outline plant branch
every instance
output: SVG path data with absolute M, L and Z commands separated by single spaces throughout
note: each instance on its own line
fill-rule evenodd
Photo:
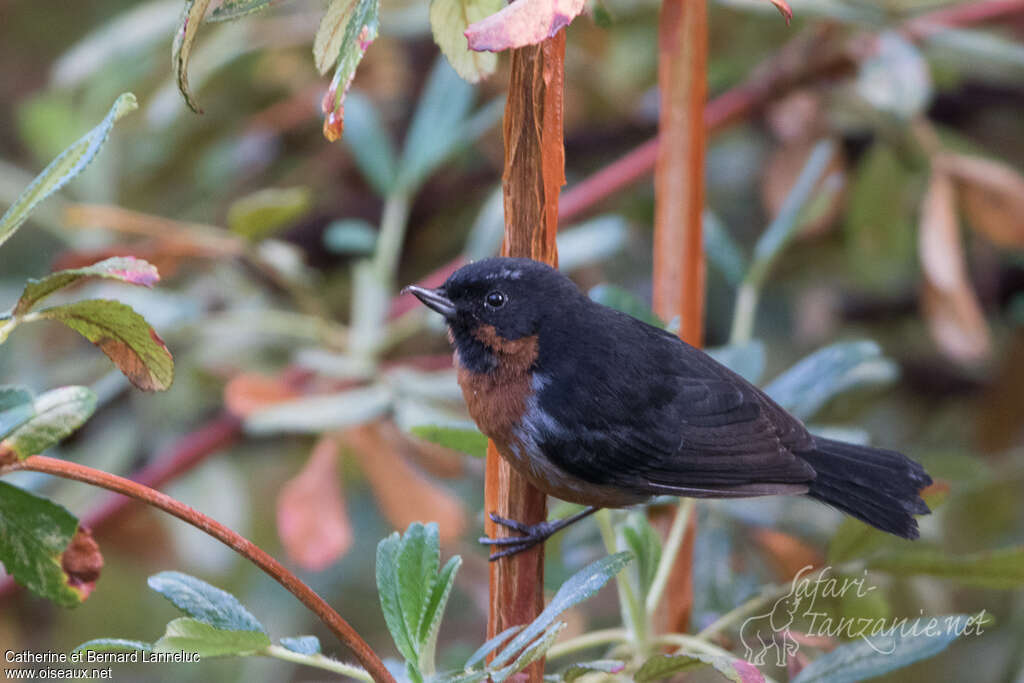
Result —
M 220 541 L 253 563 L 294 595 L 315 614 L 348 647 L 377 683 L 395 683 L 393 678 L 380 659 L 356 631 L 319 595 L 270 555 L 252 542 L 225 526 L 166 494 L 125 478 L 78 464 L 45 456 L 36 455 L 0 468 L 0 475 L 14 471 L 35 471 L 78 481 L 110 490 L 143 502 L 160 509 L 188 523 Z
M 373 680 L 369 673 L 363 669 L 339 661 L 320 654 L 314 654 L 310 655 L 299 653 L 277 645 L 270 645 L 258 654 L 293 663 L 325 670 L 340 674 L 361 681 L 372 682 Z
M 556 644 L 547 651 L 546 658 L 551 659 L 556 658 L 577 652 L 577 651 L 601 645 L 624 642 L 629 638 L 625 629 L 614 628 L 589 632 Z
M 682 498 L 668 535 L 664 544 L 662 555 L 646 599 L 646 609 L 648 614 L 653 614 L 658 607 L 668 583 L 669 578 L 680 548 L 683 542 L 685 533 L 695 509 L 695 499 L 689 498 Z

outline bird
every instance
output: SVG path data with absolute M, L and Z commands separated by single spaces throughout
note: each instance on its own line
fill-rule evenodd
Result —
M 404 289 L 446 320 L 456 374 L 471 418 L 509 464 L 545 494 L 586 507 L 566 518 L 529 525 L 491 513 L 489 518 L 517 535 L 479 540 L 495 548 L 490 560 L 516 554 L 545 541 L 556 532 L 600 509 L 630 507 L 664 495 L 699 498 L 740 498 L 773 495 L 806 495 L 895 536 L 914 540 L 920 535 L 916 516 L 931 512 L 919 492 L 933 481 L 921 465 L 899 452 L 843 442 L 811 434 L 805 425 L 750 382 L 670 332 L 593 301 L 565 275 L 546 264 L 526 258 L 497 257 L 479 260 L 460 267 L 438 289 L 410 286 Z

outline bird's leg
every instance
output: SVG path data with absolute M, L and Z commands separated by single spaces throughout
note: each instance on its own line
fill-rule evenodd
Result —
M 490 555 L 489 560 L 494 561 L 501 558 L 517 554 L 545 541 L 551 536 L 562 529 L 596 512 L 599 508 L 590 506 L 566 518 L 529 525 L 514 520 L 501 517 L 493 512 L 489 513 L 489 517 L 494 523 L 518 532 L 521 536 L 516 536 L 497 538 L 481 537 L 477 540 L 482 544 L 503 547 Z

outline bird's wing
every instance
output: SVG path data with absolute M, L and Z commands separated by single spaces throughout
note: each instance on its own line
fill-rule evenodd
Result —
M 573 433 L 552 433 L 545 439 L 544 456 L 569 473 L 592 483 L 614 484 L 649 493 L 673 493 L 681 495 L 758 495 L 764 493 L 791 492 L 814 478 L 813 468 L 795 454 L 807 449 L 811 438 L 803 425 L 756 388 L 703 353 L 674 340 L 667 355 L 659 354 L 652 368 L 641 362 L 624 371 L 599 373 L 555 401 L 542 405 L 556 424 L 577 426 Z

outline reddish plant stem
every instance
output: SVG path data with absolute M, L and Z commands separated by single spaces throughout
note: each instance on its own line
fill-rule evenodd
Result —
M 763 69 L 758 69 L 749 80 L 708 101 L 704 114 L 706 133 L 710 135 L 735 121 L 745 118 L 771 101 L 809 82 L 853 66 L 853 57 L 845 41 L 822 41 L 822 45 L 833 44 L 822 55 L 802 46 L 803 37 L 799 36 Z M 655 168 L 659 143 L 656 136 L 563 192 L 560 204 L 560 217 L 563 222 L 575 219 L 603 200 L 646 177 Z M 965 27 L 1024 12 L 1024 0 L 980 0 L 934 11 L 907 20 L 901 29 L 908 38 L 920 41 L 945 27 Z
M 510 82 L 503 129 L 505 156 L 503 179 L 505 232 L 502 254 L 508 256 L 529 257 L 557 266 L 556 241 L 559 191 L 564 182 L 563 107 L 565 31 L 539 44 L 512 51 Z M 489 638 L 511 626 L 529 623 L 543 610 L 543 543 L 530 550 L 490 563 Z M 546 496 L 513 469 L 498 453 L 492 441 L 488 447 L 485 484 L 485 510 L 528 524 L 535 524 L 546 520 Z M 544 663 L 541 659 L 526 669 L 524 678 L 531 683 L 541 683 Z M 487 520 L 485 529 L 489 537 L 506 536 L 509 531 Z
M 394 683 L 394 679 L 376 654 L 355 630 L 319 595 L 275 559 L 252 542 L 225 526 L 166 494 L 125 478 L 75 463 L 45 456 L 36 455 L 0 468 L 0 474 L 15 471 L 35 471 L 78 481 L 110 490 L 160 509 L 188 523 L 220 541 L 253 563 L 299 599 L 305 605 L 351 650 L 359 662 L 378 683 Z
M 707 44 L 707 0 L 664 0 L 659 21 L 659 73 L 660 107 L 659 136 L 666 144 L 656 146 L 653 293 L 653 310 L 666 321 L 679 317 L 681 337 L 693 346 L 701 347 L 703 339 L 704 285 L 705 268 L 702 235 L 702 214 L 704 202 L 704 171 Z M 691 515 L 670 578 L 672 588 L 658 611 L 661 629 L 672 632 L 686 632 L 693 600 L 692 570 L 696 515 Z M 724 108 L 737 106 L 738 99 L 725 100 Z

